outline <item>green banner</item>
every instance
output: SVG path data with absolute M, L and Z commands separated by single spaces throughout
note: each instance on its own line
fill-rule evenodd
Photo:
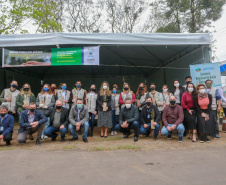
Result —
M 82 65 L 82 47 L 79 47 L 75 48 L 52 48 L 51 51 L 52 55 L 51 56 L 51 64 L 52 66 L 65 65 Z

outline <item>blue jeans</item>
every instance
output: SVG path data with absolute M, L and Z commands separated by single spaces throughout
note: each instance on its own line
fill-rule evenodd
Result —
M 84 127 L 84 132 L 82 138 L 85 139 L 87 138 L 89 127 L 89 122 L 88 121 L 86 122 L 82 125 L 80 125 Z M 78 138 L 78 134 L 76 132 L 76 127 L 70 123 L 69 128 L 70 131 L 73 136 L 73 137 Z
M 138 121 L 134 121 L 132 124 L 128 124 L 130 125 L 126 128 L 122 128 L 120 124 L 117 124 L 115 128 L 116 130 L 121 132 L 125 134 L 128 134 L 130 131 L 130 129 L 134 129 L 134 136 L 137 137 L 139 136 L 139 122 Z
M 49 127 L 50 123 L 50 117 L 46 117 L 48 118 L 48 120 L 45 124 L 45 129 L 44 128 L 42 134 L 43 135 L 45 135 L 44 132 L 46 128 L 47 129 Z
M 143 125 L 140 126 L 140 133 L 144 135 L 146 135 L 149 131 L 150 133 L 151 127 L 151 123 L 147 123 L 148 127 L 146 128 L 145 129 Z M 154 132 L 154 136 L 157 136 L 160 129 L 160 125 L 158 123 L 155 127 Z
M 94 122 L 95 116 L 93 113 L 89 112 L 89 126 L 91 129 L 91 133 L 93 133 L 94 126 Z
M 61 133 L 61 138 L 64 138 L 66 133 L 67 133 L 67 128 L 65 127 L 62 129 L 57 128 L 52 126 L 50 126 L 46 128 L 44 132 L 44 136 L 45 135 L 49 137 L 52 137 L 56 136 L 56 132 L 60 131 Z
M 112 126 L 111 131 L 116 131 L 115 126 L 117 125 L 118 119 L 119 116 L 117 115 L 115 115 L 115 110 L 112 110 Z
M 183 123 L 180 124 L 174 129 L 178 131 L 178 137 L 183 137 L 184 131 L 185 131 L 185 127 L 184 127 Z M 164 135 L 172 135 L 172 131 L 169 132 L 165 126 L 163 126 L 163 128 L 161 130 L 161 134 Z M 169 127 L 172 127 L 173 124 L 168 124 Z

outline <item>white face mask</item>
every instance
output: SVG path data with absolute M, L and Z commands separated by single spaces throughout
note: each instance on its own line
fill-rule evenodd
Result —
M 177 83 L 173 85 L 176 87 L 179 87 L 179 83 Z
M 103 89 L 107 89 L 107 86 L 103 86 Z
M 201 89 L 198 91 L 202 94 L 204 94 L 206 91 L 206 89 Z
M 131 104 L 125 104 L 127 109 L 131 108 Z
M 194 88 L 188 88 L 189 93 L 190 92 L 193 92 Z
M 163 89 L 163 92 L 168 92 L 168 89 Z

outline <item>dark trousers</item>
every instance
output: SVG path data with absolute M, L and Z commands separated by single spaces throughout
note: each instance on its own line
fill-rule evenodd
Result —
M 217 110 L 212 110 L 215 122 L 216 135 L 217 134 L 219 134 L 219 126 L 217 120 Z
M 117 124 L 115 128 L 116 130 L 122 132 L 124 134 L 129 134 L 130 133 L 130 129 L 134 129 L 134 137 L 138 137 L 139 135 L 139 122 L 137 121 L 135 121 L 131 124 L 129 124 L 128 128 L 122 128 L 120 124 Z
M 89 126 L 91 129 L 91 133 L 93 133 L 94 126 L 94 122 L 95 116 L 93 113 L 89 112 Z
M 116 127 L 118 121 L 118 117 L 120 116 L 116 115 L 115 114 L 115 110 L 112 110 L 112 126 L 111 131 L 116 131 L 115 127 Z

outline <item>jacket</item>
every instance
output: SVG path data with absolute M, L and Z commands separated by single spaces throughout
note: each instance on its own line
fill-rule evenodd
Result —
M 25 110 L 22 106 L 24 105 L 24 101 L 23 103 L 24 99 L 24 96 L 21 96 L 21 94 L 19 94 L 16 99 L 16 104 L 18 113 L 19 112 L 23 112 L 21 111 Z M 29 102 L 36 102 L 36 100 L 34 95 L 32 92 L 31 97 L 29 97 Z
M 145 105 L 142 110 L 141 113 L 141 121 L 142 125 L 149 123 L 151 123 L 151 121 L 154 117 L 154 121 L 158 123 L 159 123 L 161 116 L 160 112 L 159 111 L 157 106 L 153 105 L 150 106 L 150 112 L 148 112 L 149 108 L 148 110 L 147 105 Z M 152 112 L 154 112 L 154 115 L 152 119 L 152 116 Z M 150 118 L 148 118 L 148 114 L 150 114 Z
M 61 111 L 60 124 L 60 125 L 64 125 L 66 127 L 68 125 L 69 119 L 69 109 L 62 107 Z M 51 108 L 53 109 L 50 109 L 48 114 L 47 115 L 49 118 L 50 116 L 50 125 L 53 125 L 53 122 L 56 111 L 56 108 Z
M 123 121 L 127 121 L 129 125 L 130 123 L 131 125 L 134 121 L 138 121 L 139 117 L 139 114 L 138 107 L 132 104 L 130 109 L 128 109 L 125 107 L 122 108 L 119 116 L 119 124 L 122 125 L 123 123 Z
M 72 123 L 72 125 L 75 125 L 77 122 L 81 122 L 82 126 L 85 122 L 88 122 L 89 120 L 89 116 L 88 109 L 86 105 L 83 105 L 83 107 L 80 112 L 79 117 L 80 117 L 80 121 L 78 119 L 78 112 L 77 105 L 73 105 L 70 111 L 69 118 L 70 123 Z
M 21 112 L 19 120 L 20 128 L 18 132 L 18 134 L 24 131 L 28 128 L 31 127 L 29 122 L 28 119 L 28 114 L 29 110 L 25 110 Z M 48 120 L 46 116 L 40 111 L 39 110 L 35 110 L 34 113 L 35 117 L 34 118 L 34 122 L 38 121 L 39 123 L 39 125 L 41 125 L 47 122 Z
M 0 135 L 6 136 L 8 133 L 13 133 L 14 123 L 14 117 L 12 115 L 8 114 L 2 119 L 4 120 L 2 120 L 0 115 L 0 126 L 4 127 L 3 131 L 0 131 Z

